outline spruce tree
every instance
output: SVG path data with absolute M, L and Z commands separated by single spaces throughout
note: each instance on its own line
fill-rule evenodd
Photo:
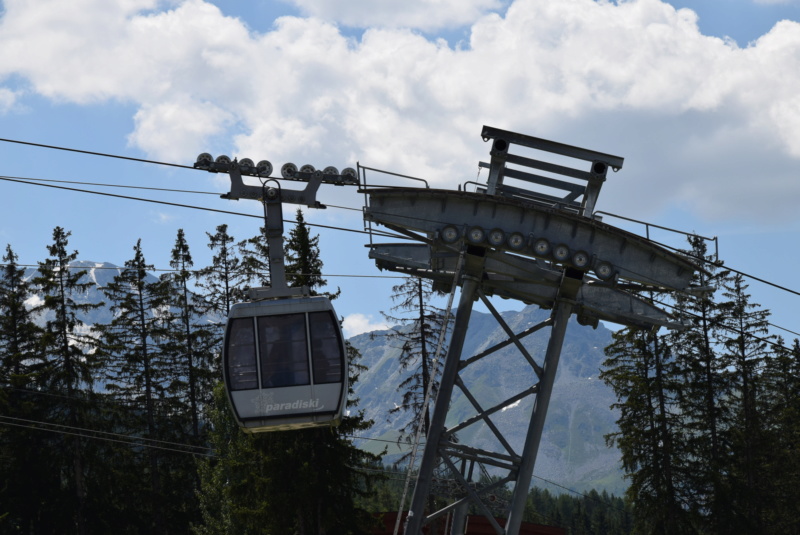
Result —
M 197 289 L 202 292 L 201 298 L 208 305 L 207 312 L 210 316 L 209 333 L 210 350 L 213 356 L 213 369 L 215 377 L 219 377 L 221 373 L 221 364 L 220 360 L 227 319 L 232 304 L 246 300 L 244 288 L 247 282 L 247 278 L 242 271 L 243 267 L 242 260 L 236 250 L 234 237 L 228 234 L 227 225 L 223 224 L 216 227 L 216 234 L 206 233 L 209 239 L 208 246 L 214 253 L 212 257 L 212 264 L 199 271 L 197 283 Z M 213 383 L 214 377 L 208 379 Z
M 761 377 L 762 385 L 761 393 L 756 400 L 764 436 L 762 447 L 759 451 L 761 460 L 759 471 L 761 486 L 759 490 L 762 516 L 765 532 L 787 534 L 800 532 L 800 518 L 797 514 L 797 505 L 800 501 L 800 449 L 800 395 L 800 340 L 796 339 L 787 347 L 782 339 L 778 337 L 772 355 L 765 360 Z
M 43 341 L 47 352 L 47 385 L 55 390 L 66 392 L 69 396 L 81 390 L 90 390 L 93 383 L 93 372 L 96 368 L 96 362 L 91 356 L 91 351 L 96 344 L 96 338 L 91 334 L 87 334 L 85 325 L 78 316 L 104 304 L 81 303 L 75 298 L 87 292 L 94 282 L 81 282 L 87 274 L 87 270 L 73 270 L 70 265 L 77 257 L 78 251 L 68 252 L 68 238 L 72 234 L 57 226 L 53 233 L 53 243 L 47 247 L 50 254 L 49 258 L 39 264 L 39 274 L 33 281 L 44 295 L 42 310 L 49 318 L 46 322 L 46 334 Z
M 370 428 L 373 422 L 364 420 L 363 411 L 353 415 L 345 416 L 338 427 L 322 428 L 268 434 L 257 437 L 272 469 L 269 473 L 282 475 L 271 479 L 273 502 L 271 506 L 275 520 L 275 533 L 286 532 L 281 530 L 290 528 L 303 535 L 330 533 L 362 533 L 366 520 L 366 513 L 356 508 L 356 497 L 365 491 L 365 485 L 373 478 L 359 469 L 377 457 L 353 446 L 352 437 Z M 285 244 L 287 280 L 290 286 L 307 286 L 314 295 L 326 282 L 321 275 L 323 264 L 320 256 L 318 235 L 311 237 L 300 210 L 297 211 L 297 226 L 292 230 Z M 350 384 L 347 406 L 352 407 L 357 402 L 352 397 L 354 384 L 359 379 L 358 351 L 347 343 Z M 291 490 L 287 493 L 280 493 L 287 484 Z
M 44 362 L 40 346 L 43 331 L 34 321 L 36 311 L 25 304 L 35 295 L 24 275 L 26 271 L 17 265 L 17 256 L 8 244 L 3 260 L 4 264 L 0 277 L 0 416 L 0 461 L 0 501 L 3 505 L 0 511 L 0 531 L 13 532 L 42 532 L 47 530 L 40 519 L 43 515 L 42 504 L 53 498 L 58 481 L 48 469 L 46 458 L 53 445 L 53 437 L 19 423 L 46 420 L 47 414 L 37 387 L 38 374 Z
M 774 343 L 767 321 L 770 313 L 752 302 L 742 275 L 733 275 L 715 258 L 708 256 L 703 241 L 692 237 L 687 254 L 703 261 L 706 268 L 698 271 L 693 284 L 714 290 L 700 295 L 675 294 L 676 307 L 690 324 L 689 328 L 664 335 L 635 333 L 627 329 L 614 334 L 614 343 L 606 349 L 607 359 L 603 377 L 616 391 L 621 412 L 619 431 L 607 438 L 619 446 L 631 485 L 627 494 L 635 508 L 636 530 L 649 533 L 794 533 L 798 525 L 792 506 L 799 498 L 796 490 L 800 458 L 797 454 L 797 403 L 799 343 L 795 342 L 796 351 Z
M 681 416 L 676 406 L 681 386 L 677 381 L 676 363 L 662 336 L 656 333 L 628 328 L 612 333 L 613 342 L 605 350 L 607 357 L 600 378 L 613 388 L 618 400 L 613 406 L 621 411 L 617 423 L 619 430 L 605 437 L 609 445 L 617 445 L 621 453 L 623 467 L 630 482 L 627 495 L 635 507 L 635 526 L 644 533 L 664 534 L 671 533 L 688 533 L 691 520 L 682 505 L 687 497 L 681 492 L 685 478 L 685 449 Z
M 191 526 L 195 535 L 226 535 L 230 533 L 249 534 L 272 533 L 264 529 L 264 520 L 268 515 L 266 509 L 269 498 L 264 482 L 269 475 L 264 468 L 264 457 L 255 449 L 254 438 L 242 432 L 232 415 L 223 383 L 219 381 L 214 390 L 214 401 L 208 410 L 209 444 L 215 456 L 197 461 L 200 484 L 197 495 L 202 520 Z
M 269 268 L 269 251 L 267 231 L 266 226 L 259 227 L 259 234 L 250 238 L 238 242 L 236 246 L 239 256 L 241 259 L 242 289 L 249 287 L 265 287 L 269 286 L 270 277 Z
M 227 225 L 223 224 L 216 227 L 216 234 L 206 233 L 209 239 L 208 247 L 215 253 L 212 258 L 212 264 L 201 271 L 197 286 L 204 291 L 204 300 L 209 305 L 209 310 L 223 319 L 227 316 L 232 305 L 245 299 L 243 288 L 247 282 L 242 272 L 243 267 L 242 261 L 234 245 L 235 240 L 233 236 L 229 235 Z
M 184 409 L 189 414 L 191 434 L 196 442 L 200 439 L 200 424 L 201 412 L 206 404 L 210 403 L 212 386 L 218 374 L 213 365 L 213 353 L 218 337 L 208 324 L 203 321 L 203 317 L 211 308 L 201 297 L 190 290 L 190 283 L 194 278 L 192 257 L 183 229 L 179 229 L 171 255 L 170 265 L 174 271 L 163 277 L 170 288 L 169 292 L 171 296 L 170 309 L 171 316 L 169 336 L 174 358 L 180 372 L 176 376 L 171 389 L 172 399 L 178 403 L 176 410 Z
M 291 230 L 284 246 L 285 256 L 286 282 L 289 286 L 299 288 L 305 286 L 309 288 L 313 296 L 316 294 L 316 288 L 327 286 L 327 281 L 321 276 L 323 263 L 321 259 L 319 248 L 319 236 L 312 236 L 306 223 L 301 208 L 296 210 L 296 226 Z M 340 289 L 330 297 L 334 298 L 339 295 Z
M 27 306 L 26 302 L 34 296 L 32 289 L 24 276 L 25 270 L 17 265 L 17 256 L 8 244 L 3 260 L 4 264 L 0 281 L 0 361 L 2 365 L 0 372 L 3 385 L 15 388 L 29 388 L 34 386 L 35 374 L 43 361 L 38 347 L 43 330 L 34 322 L 35 310 Z
M 431 387 L 431 399 L 435 399 L 438 389 L 438 379 L 443 363 L 443 359 L 436 360 L 436 351 L 442 330 L 449 330 L 450 325 L 445 325 L 445 311 L 432 305 L 431 300 L 434 295 L 431 282 L 420 278 L 408 278 L 401 284 L 393 287 L 392 300 L 397 304 L 391 309 L 401 314 L 408 314 L 403 316 L 383 315 L 388 321 L 402 324 L 386 336 L 402 350 L 398 360 L 402 369 L 411 372 L 398 386 L 397 390 L 403 393 L 401 405 L 390 410 L 390 414 L 406 413 L 407 417 L 399 425 L 400 439 L 412 443 L 419 421 L 423 423 L 422 434 L 427 435 L 430 423 L 430 408 L 424 405 L 426 394 Z M 439 356 L 446 354 L 447 348 L 442 346 Z
M 125 262 L 125 267 L 103 290 L 110 303 L 113 318 L 110 324 L 101 327 L 103 345 L 101 351 L 106 391 L 118 409 L 117 428 L 127 434 L 140 435 L 149 440 L 167 440 L 173 438 L 164 433 L 169 426 L 169 418 L 164 408 L 159 406 L 169 385 L 174 368 L 165 358 L 164 349 L 161 345 L 167 337 L 167 326 L 163 315 L 168 308 L 170 301 L 168 285 L 149 274 L 154 267 L 146 263 L 139 240 L 134 248 L 134 257 Z M 149 474 L 149 484 L 145 484 L 142 493 L 148 496 L 148 511 L 138 511 L 151 520 L 147 528 L 156 533 L 166 533 L 166 504 L 162 472 L 167 469 L 163 453 L 156 448 L 146 448 L 139 453 L 146 457 L 141 461 L 140 472 Z M 127 490 L 134 492 L 135 487 Z
M 727 425 L 732 449 L 729 486 L 734 508 L 731 512 L 738 530 L 743 533 L 763 532 L 762 510 L 767 506 L 763 501 L 766 482 L 762 481 L 763 451 L 769 446 L 765 439 L 762 416 L 758 410 L 758 399 L 764 395 L 762 375 L 764 366 L 772 345 L 768 322 L 769 312 L 752 302 L 742 275 L 737 273 L 725 282 L 723 295 L 727 300 L 727 309 L 722 325 L 724 329 L 721 340 L 723 356 L 730 365 L 725 372 L 731 384 L 730 397 L 726 400 L 729 407 L 731 420 Z
M 596 535 L 627 535 L 633 533 L 645 533 L 645 531 L 633 531 L 632 508 L 629 503 L 618 497 L 610 496 L 604 491 L 602 493 L 592 490 L 579 496 L 573 496 L 565 493 L 555 496 L 548 491 L 533 487 L 529 494 L 524 517 L 525 521 L 564 528 L 567 533 L 575 534 L 580 533 Z
M 693 509 L 698 529 L 722 533 L 729 532 L 734 526 L 728 521 L 732 505 L 727 486 L 726 475 L 730 453 L 727 424 L 730 420 L 730 407 L 727 401 L 731 394 L 731 384 L 726 373 L 731 361 L 719 352 L 726 311 L 722 289 L 731 274 L 717 258 L 708 254 L 705 242 L 698 237 L 690 237 L 687 254 L 703 262 L 704 269 L 696 272 L 693 283 L 701 287 L 708 287 L 712 290 L 696 297 L 680 293 L 675 296 L 676 306 L 691 324 L 688 329 L 672 332 L 667 339 L 677 360 L 677 371 L 682 382 L 679 399 L 679 408 L 682 414 L 687 453 L 687 475 L 686 488 L 691 494 L 686 503 Z
M 103 305 L 82 303 L 75 299 L 89 290 L 94 282 L 82 282 L 87 272 L 83 270 L 74 270 L 69 266 L 77 257 L 78 251 L 68 252 L 68 239 L 71 233 L 57 226 L 53 232 L 53 243 L 47 247 L 50 256 L 43 262 L 39 262 L 39 275 L 33 280 L 44 296 L 42 308 L 47 318 L 42 344 L 46 362 L 39 376 L 43 387 L 52 393 L 64 396 L 64 401 L 55 406 L 50 416 L 53 421 L 63 422 L 75 428 L 86 427 L 93 414 L 92 394 L 93 376 L 97 368 L 95 355 L 96 339 L 77 316 Z M 88 533 L 87 513 L 86 452 L 90 449 L 86 441 L 75 435 L 64 435 L 63 440 L 63 468 L 68 475 L 66 482 L 74 500 L 71 512 L 76 534 Z

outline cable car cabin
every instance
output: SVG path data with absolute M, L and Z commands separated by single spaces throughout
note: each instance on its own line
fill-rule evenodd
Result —
M 347 359 L 340 326 L 329 299 L 321 296 L 286 298 L 233 304 L 229 315 L 223 353 L 223 366 L 226 389 L 236 419 L 245 432 L 251 433 L 295 429 L 338 424 L 342 417 L 346 402 L 348 386 Z

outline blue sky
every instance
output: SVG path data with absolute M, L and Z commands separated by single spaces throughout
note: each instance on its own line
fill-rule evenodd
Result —
M 623 156 L 626 165 L 605 184 L 597 209 L 719 239 L 720 256 L 733 268 L 799 291 L 792 268 L 800 263 L 797 247 L 800 223 L 800 1 L 729 0 L 596 2 L 591 0 L 289 0 L 283 1 L 107 0 L 12 0 L 3 2 L 0 27 L 0 138 L 191 165 L 199 152 L 344 168 L 357 164 L 428 178 L 436 187 L 450 187 L 476 178 L 478 160 L 487 159 L 488 147 L 478 137 L 484 124 Z M 72 231 L 71 245 L 83 260 L 124 264 L 140 237 L 148 262 L 165 269 L 178 228 L 185 229 L 198 268 L 211 259 L 205 233 L 226 222 L 237 239 L 256 234 L 258 219 L 113 198 L 3 181 L 0 185 L 0 245 L 11 244 L 24 265 L 43 260 L 55 225 Z M 201 172 L 0 142 L 0 175 L 206 192 L 184 193 L 71 186 L 254 215 L 262 213 L 257 203 L 222 201 L 227 178 Z M 328 282 L 343 289 L 336 310 L 348 319 L 348 334 L 379 325 L 391 305 L 390 288 L 399 281 L 379 272 L 367 257 L 365 235 L 318 228 Z M 331 208 L 305 214 L 309 222 L 360 230 L 362 198 L 352 188 L 322 188 L 319 199 Z M 773 323 L 800 333 L 795 312 L 800 296 L 751 281 L 753 299 L 773 311 Z M 656 236 L 676 246 L 684 245 L 677 236 Z M 499 309 L 520 308 L 520 304 L 500 302 Z M 640 233 L 643 228 L 618 223 Z

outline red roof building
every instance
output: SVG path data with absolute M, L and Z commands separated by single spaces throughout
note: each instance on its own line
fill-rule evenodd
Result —
M 481 515 L 469 515 L 466 524 L 466 535 L 496 535 L 495 531 L 487 518 Z M 519 535 L 566 535 L 567 531 L 563 528 L 523 522 L 520 528 Z M 383 527 L 374 528 L 371 535 L 393 535 L 398 512 L 386 512 L 375 514 L 383 521 Z M 449 527 L 447 523 L 447 518 L 440 518 L 436 525 L 438 535 L 444 535 L 449 533 Z M 425 535 L 434 533 L 429 525 L 422 529 Z M 501 526 L 505 526 L 505 519 L 496 519 Z M 403 513 L 403 518 L 401 522 L 401 534 L 403 524 L 407 513 Z

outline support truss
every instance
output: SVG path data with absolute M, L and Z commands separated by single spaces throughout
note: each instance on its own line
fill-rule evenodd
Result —
M 364 189 L 370 201 L 363 218 L 411 238 L 412 243 L 370 244 L 370 256 L 380 268 L 431 279 L 437 290 L 449 292 L 454 282 L 461 287 L 461 295 L 405 531 L 406 535 L 420 535 L 423 525 L 451 512 L 455 517 L 452 534 L 461 534 L 469 504 L 485 515 L 498 535 L 518 534 L 569 319 L 575 313 L 580 324 L 596 327 L 600 320 L 646 329 L 681 328 L 682 324 L 660 308 L 638 298 L 630 289 L 645 287 L 669 291 L 691 291 L 690 282 L 698 266 L 689 259 L 665 249 L 647 239 L 601 222 L 592 214 L 608 169 L 619 170 L 623 158 L 484 126 L 482 138 L 492 141 L 491 158 L 488 182 L 473 192 L 420 188 Z M 500 402 L 485 406 L 474 394 L 463 371 L 476 362 L 509 346 L 514 346 L 535 376 L 530 386 Z M 478 298 L 486 305 L 508 338 L 479 354 L 463 359 L 462 352 L 472 308 Z M 519 300 L 552 311 L 549 318 L 537 325 L 515 334 L 486 297 L 492 295 Z M 532 398 L 533 408 L 523 446 L 512 444 L 494 418 L 512 405 Z M 436 511 L 425 511 L 426 500 L 435 488 L 434 475 L 440 466 L 459 490 L 448 505 Z M 486 425 L 499 447 L 492 451 L 462 443 L 457 437 L 475 425 Z M 505 510 L 505 527 L 495 520 L 488 498 L 496 488 L 513 485 L 513 495 Z M 588 171 L 516 154 L 511 147 L 534 150 L 589 163 Z M 543 361 L 537 362 L 520 340 L 547 327 L 551 330 Z M 446 418 L 456 386 L 476 413 L 456 424 Z M 477 466 L 504 475 L 484 489 L 471 480 Z M 563 192 L 562 196 L 533 191 L 509 184 L 507 178 Z

